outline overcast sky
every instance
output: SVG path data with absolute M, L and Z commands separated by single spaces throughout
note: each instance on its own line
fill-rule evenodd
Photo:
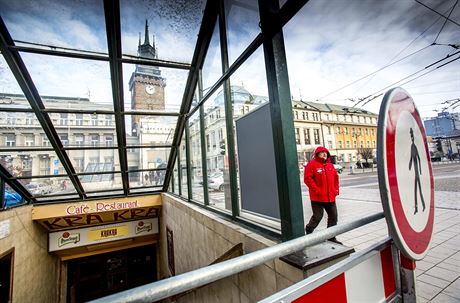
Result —
M 303 8 L 284 28 L 291 92 L 295 99 L 332 103 L 353 106 L 353 102 L 346 100 L 378 95 L 399 84 L 412 95 L 423 117 L 436 115 L 433 109 L 441 109 L 445 100 L 460 98 L 460 59 L 431 72 L 432 68 L 425 67 L 459 50 L 447 44 L 460 45 L 460 26 L 446 20 L 414 0 L 311 0 Z M 89 0 L 69 1 L 14 1 L 0 0 L 0 13 L 14 39 L 86 50 L 107 52 L 107 47 L 102 2 Z M 144 23 L 147 18 L 150 24 L 150 42 L 154 33 L 160 59 L 190 62 L 196 40 L 202 7 L 201 1 L 138 1 L 121 1 L 122 44 L 124 53 L 136 55 L 139 31 L 144 41 Z M 41 95 L 56 95 L 82 97 L 89 97 L 96 102 L 111 102 L 109 63 L 51 57 L 54 60 L 45 60 L 43 55 L 22 55 Z M 257 12 L 234 6 L 227 16 L 230 64 L 259 32 Z M 267 95 L 265 72 L 263 66 L 263 52 L 260 48 L 231 78 L 232 85 L 242 85 L 253 94 Z M 166 98 L 168 104 L 177 105 L 181 101 L 187 74 L 162 68 L 162 75 L 167 78 Z M 205 88 L 220 76 L 220 55 L 217 48 L 220 42 L 214 39 L 205 64 Z M 0 62 L 0 92 L 20 92 L 2 58 Z M 419 0 L 447 17 L 456 0 Z M 125 99 L 129 100 L 128 80 L 135 66 L 124 65 Z M 379 96 L 363 107 L 377 113 L 383 96 Z M 450 18 L 460 25 L 460 3 L 451 13 Z M 457 55 L 443 61 L 434 67 L 458 57 Z M 382 68 L 398 60 L 402 60 L 386 68 Z M 431 45 L 434 41 L 440 45 Z

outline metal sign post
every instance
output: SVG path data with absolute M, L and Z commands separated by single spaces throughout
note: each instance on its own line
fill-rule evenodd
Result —
M 377 156 L 380 160 L 378 164 L 378 175 L 381 198 L 386 219 L 391 235 L 402 254 L 400 258 L 401 266 L 402 292 L 406 302 L 415 302 L 416 298 L 415 289 L 415 260 L 421 260 L 427 253 L 432 237 L 434 218 L 434 184 L 429 152 L 422 120 L 413 100 L 403 88 L 393 88 L 386 93 L 383 99 L 379 114 Z

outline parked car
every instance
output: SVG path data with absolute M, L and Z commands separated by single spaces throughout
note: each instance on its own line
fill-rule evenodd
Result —
M 224 191 L 224 180 L 223 173 L 221 172 L 217 172 L 208 176 L 208 188 L 211 189 L 220 191 Z
M 36 183 L 32 182 L 24 186 L 26 187 L 26 188 L 31 194 L 36 195 L 43 195 L 47 194 L 51 192 L 51 188 L 50 186 L 43 183 Z
M 343 169 L 343 167 L 339 164 L 333 164 L 335 169 L 336 169 L 337 173 L 340 174 L 342 173 Z

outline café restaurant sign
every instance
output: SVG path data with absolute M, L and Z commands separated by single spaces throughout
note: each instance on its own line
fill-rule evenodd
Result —
M 158 223 L 158 218 L 149 218 L 149 219 L 113 224 L 97 226 L 61 231 L 49 233 L 49 252 L 67 249 L 89 245 L 142 236 L 157 234 L 159 230 Z
M 50 231 L 54 231 L 59 230 L 112 223 L 117 223 L 127 221 L 158 217 L 161 205 L 161 195 L 148 195 L 150 196 L 129 197 L 125 198 L 69 203 L 56 204 L 39 206 L 34 206 L 32 213 L 32 219 L 38 222 Z

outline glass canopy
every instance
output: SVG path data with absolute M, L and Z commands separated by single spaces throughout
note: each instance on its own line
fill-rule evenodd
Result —
M 280 230 L 288 237 L 304 229 L 288 225 L 301 220 L 301 191 L 299 181 L 299 161 L 296 140 L 300 141 L 300 131 L 294 129 L 293 117 L 308 117 L 308 113 L 292 110 L 306 100 L 323 103 L 318 107 L 336 113 L 337 120 L 328 122 L 326 129 L 333 130 L 346 105 L 355 113 L 378 112 L 380 96 L 391 86 L 407 85 L 417 98 L 423 116 L 458 98 L 460 22 L 460 11 L 453 0 L 438 2 L 428 0 L 424 6 L 417 2 L 393 0 L 384 1 L 232 0 L 143 1 L 89 0 L 70 1 L 48 0 L 0 0 L 0 175 L 0 210 L 32 203 L 56 203 L 168 192 L 234 219 L 245 220 L 251 216 L 242 203 L 237 122 L 268 103 L 273 130 L 279 132 L 273 135 L 280 215 L 269 229 Z M 335 144 L 332 138 L 326 143 L 317 130 L 314 143 Z M 315 122 L 323 123 L 320 112 Z M 311 141 L 305 132 L 305 142 Z

